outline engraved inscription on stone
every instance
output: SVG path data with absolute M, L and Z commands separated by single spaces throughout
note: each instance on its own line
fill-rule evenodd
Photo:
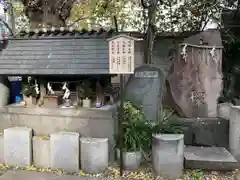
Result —
M 126 100 L 129 100 L 133 102 L 138 108 L 142 108 L 145 115 L 148 120 L 156 120 L 159 116 L 162 98 L 163 96 L 163 92 L 165 85 L 165 79 L 163 71 L 159 68 L 152 65 L 143 65 L 137 68 L 136 67 L 134 74 L 130 76 L 130 77 L 125 87 L 124 92 Z
M 141 72 L 135 72 L 134 76 L 136 77 L 143 78 L 157 78 L 158 76 L 158 72 L 156 71 L 143 71 Z

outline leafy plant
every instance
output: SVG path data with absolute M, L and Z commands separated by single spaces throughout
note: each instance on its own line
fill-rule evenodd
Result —
M 125 101 L 123 107 L 123 122 L 127 122 L 130 121 L 128 122 L 141 121 L 139 120 L 144 121 L 145 119 L 145 117 L 143 112 L 141 108 L 140 110 L 133 102 L 129 101 Z M 118 105 L 117 110 L 118 119 L 122 118 L 120 116 L 120 108 Z
M 82 83 L 83 94 L 84 98 L 90 98 L 92 95 L 92 90 L 90 81 L 86 80 Z
M 132 102 L 128 101 L 124 103 L 124 112 L 122 121 L 124 138 L 123 136 L 124 142 L 124 151 L 129 152 L 137 151 L 141 151 L 148 147 L 150 143 L 151 132 L 151 128 L 149 124 L 147 123 L 146 123 L 144 115 L 141 109 L 138 109 Z M 120 110 L 118 106 L 117 115 L 117 120 L 121 121 L 120 116 Z M 116 142 L 117 148 L 120 143 L 119 138 L 119 134 L 117 134 L 116 138 Z
M 36 97 L 37 93 L 36 95 L 35 85 L 33 81 L 34 80 L 30 80 L 29 82 L 24 81 L 22 82 L 22 86 L 21 93 L 26 96 L 29 97 L 29 96 Z
M 170 108 L 165 108 L 167 107 L 163 108 L 162 108 L 160 116 L 158 120 L 157 121 L 153 121 L 151 127 L 152 125 L 152 133 L 171 134 L 182 134 L 184 130 L 184 128 L 182 124 L 178 119 L 176 115 L 173 113 L 176 111 Z

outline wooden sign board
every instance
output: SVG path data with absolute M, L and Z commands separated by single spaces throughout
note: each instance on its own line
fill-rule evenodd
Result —
M 109 46 L 109 73 L 112 74 L 133 74 L 134 72 L 134 59 L 135 49 L 134 51 L 135 41 L 139 39 L 137 39 L 130 36 L 122 35 L 118 35 L 108 40 Z

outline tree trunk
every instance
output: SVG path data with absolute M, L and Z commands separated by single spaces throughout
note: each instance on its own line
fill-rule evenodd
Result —
M 38 28 L 44 26 L 50 26 L 59 27 L 64 26 L 66 25 L 66 21 L 70 14 L 73 4 L 76 1 L 74 0 L 26 0 L 22 0 L 23 4 L 25 8 L 25 13 L 26 15 L 29 19 L 31 28 Z
M 44 103 L 44 96 L 46 96 L 46 91 L 45 82 L 40 76 L 39 80 L 40 88 L 40 97 L 38 102 L 38 106 L 42 106 Z
M 152 64 L 153 63 L 152 56 L 152 52 L 153 50 L 156 30 L 155 26 L 156 20 L 156 11 L 158 0 L 151 0 L 150 5 L 144 7 L 148 9 L 148 24 L 147 31 L 145 39 L 144 57 L 144 62 L 148 64 Z

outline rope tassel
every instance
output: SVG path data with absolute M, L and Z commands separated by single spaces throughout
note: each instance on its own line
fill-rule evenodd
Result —
M 55 93 L 52 88 L 49 82 L 48 82 L 47 86 L 48 90 L 51 94 L 55 94 Z
M 67 87 L 67 83 L 65 82 L 62 88 L 64 91 L 65 89 L 65 92 L 63 96 L 63 99 L 68 99 L 70 95 L 70 91 Z

